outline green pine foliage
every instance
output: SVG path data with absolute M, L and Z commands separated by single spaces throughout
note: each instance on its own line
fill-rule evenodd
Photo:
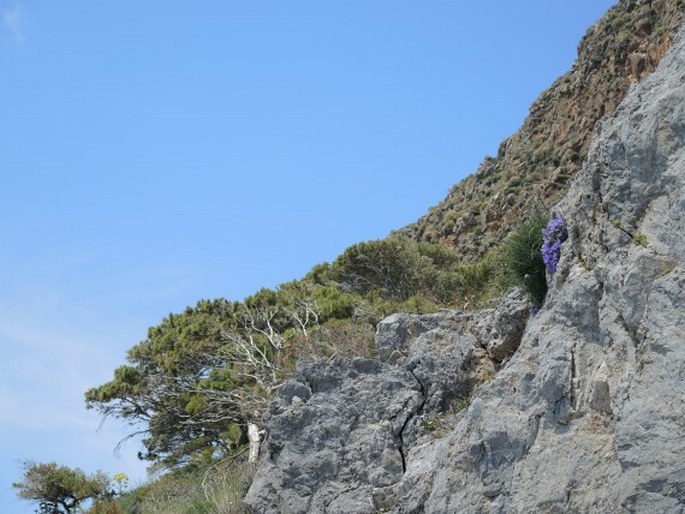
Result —
M 315 266 L 305 278 L 284 284 L 275 289 L 263 289 L 241 302 L 231 302 L 225 299 L 203 300 L 179 314 L 171 314 L 149 330 L 146 338 L 128 351 L 127 364 L 116 369 L 112 380 L 86 392 L 86 405 L 104 415 L 117 417 L 137 427 L 145 449 L 139 456 L 162 468 L 206 464 L 231 455 L 245 444 L 248 421 L 257 421 L 280 384 L 292 374 L 298 359 L 325 359 L 335 356 L 373 357 L 375 326 L 383 317 L 395 312 L 425 313 L 448 307 L 473 308 L 480 306 L 504 290 L 501 259 L 493 254 L 475 264 L 460 264 L 458 255 L 445 245 L 414 241 L 400 236 L 353 245 L 332 263 Z
M 111 495 L 108 488 L 110 481 L 106 475 L 99 471 L 91 475 L 87 475 L 80 469 L 59 465 L 53 462 L 47 463 L 26 462 L 24 466 L 23 481 L 12 484 L 20 498 L 34 502 L 38 504 L 38 512 L 48 514 L 69 514 L 80 511 L 80 508 L 84 502 L 106 498 Z
M 305 277 L 271 289 L 262 289 L 240 303 L 222 299 L 204 300 L 178 314 L 171 314 L 149 330 L 146 338 L 128 351 L 126 364 L 116 369 L 111 381 L 86 391 L 86 405 L 104 415 L 117 417 L 136 427 L 143 438 L 144 451 L 138 455 L 151 461 L 153 469 L 173 470 L 164 479 L 132 492 L 116 504 L 127 513 L 126 500 L 135 503 L 139 512 L 218 512 L 214 501 L 190 493 L 197 483 L 173 469 L 192 474 L 227 461 L 245 448 L 248 422 L 257 422 L 280 385 L 293 374 L 298 359 L 327 359 L 340 356 L 375 357 L 375 325 L 393 312 L 426 313 L 445 308 L 475 309 L 502 295 L 509 285 L 524 285 L 536 305 L 542 302 L 547 286 L 539 262 L 540 223 L 539 219 L 523 225 L 505 244 L 475 264 L 464 264 L 450 247 L 440 244 L 415 241 L 399 236 L 356 244 L 345 250 L 335 261 L 315 266 Z M 172 501 L 172 497 L 185 498 L 182 503 Z M 104 503 L 99 509 L 114 509 Z

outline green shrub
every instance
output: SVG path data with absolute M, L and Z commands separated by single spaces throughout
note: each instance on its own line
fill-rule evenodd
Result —
M 400 305 L 399 312 L 417 314 L 424 314 L 437 312 L 439 308 L 438 304 L 431 300 L 422 296 L 415 295 L 410 297 Z
M 348 293 L 343 292 L 338 285 L 330 285 L 326 286 L 318 286 L 313 289 L 313 298 L 315 302 L 319 317 L 319 321 L 324 321 L 330 319 L 349 319 L 353 315 L 354 307 L 355 297 Z
M 444 245 L 424 242 L 419 243 L 403 237 L 390 237 L 383 240 L 360 243 L 347 248 L 331 266 L 327 276 L 338 284 L 343 291 L 369 299 L 377 297 L 385 301 L 402 303 L 414 296 L 420 296 L 442 305 L 450 303 L 455 295 L 455 277 L 452 269 L 459 264 L 459 256 L 450 248 Z M 323 276 L 323 272 L 319 272 L 318 276 Z
M 633 243 L 637 245 L 642 246 L 646 248 L 648 247 L 648 240 L 646 235 L 638 232 L 633 235 L 632 238 Z
M 503 251 L 504 264 L 513 284 L 521 286 L 528 294 L 533 305 L 539 308 L 544 301 L 547 289 L 545 265 L 540 251 L 543 241 L 542 229 L 547 225 L 547 217 L 537 213 L 532 219 L 519 227 L 505 244 Z
M 102 511 L 102 514 L 116 514 L 120 512 L 144 514 L 241 514 L 245 512 L 242 500 L 252 480 L 255 467 L 242 456 L 236 459 L 229 458 L 211 465 L 191 470 L 177 470 L 126 494 L 117 500 L 119 510 Z M 99 510 L 92 514 L 100 514 Z
M 125 514 L 126 511 L 119 504 L 114 501 L 110 500 L 97 500 L 93 505 L 87 512 L 89 514 Z
M 419 252 L 417 243 L 403 238 L 389 238 L 382 240 L 365 242 L 356 244 L 346 249 L 332 265 L 332 278 L 342 286 L 343 290 L 363 296 L 371 292 L 377 293 L 385 299 L 404 301 L 410 297 L 421 292 L 422 280 L 422 271 L 431 264 L 430 258 L 422 256 Z
M 91 500 L 99 500 L 109 496 L 108 486 L 110 481 L 109 477 L 100 471 L 87 476 L 80 468 L 72 468 L 52 462 L 46 463 L 25 462 L 22 481 L 11 485 L 17 489 L 17 497 L 37 503 L 39 512 L 49 512 L 55 514 L 67 514 L 81 510 L 81 505 Z

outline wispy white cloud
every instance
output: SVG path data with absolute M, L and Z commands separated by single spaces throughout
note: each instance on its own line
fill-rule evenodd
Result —
M 36 395 L 20 394 L 1 385 L 0 390 L 0 407 L 4 413 L 3 420 L 4 425 L 3 430 L 19 430 L 41 432 L 52 432 L 56 430 L 94 432 L 98 425 L 97 414 L 88 412 L 84 408 L 78 409 L 77 401 L 69 401 L 60 397 L 59 393 L 43 392 L 43 397 Z
M 48 319 L 33 318 L 11 308 L 6 308 L 7 317 L 0 318 L 0 346 L 6 351 L 0 366 L 0 411 L 5 413 L 5 426 L 30 430 L 46 429 L 45 419 L 50 419 L 51 429 L 95 429 L 98 423 L 98 416 L 91 412 L 87 412 L 83 400 L 83 394 L 87 389 L 108 379 L 116 364 L 113 353 L 102 339 L 107 337 L 96 333 L 85 342 L 77 331 Z
M 5 306 L 0 301 L 0 309 L 7 307 L 8 316 L 0 319 L 0 345 L 5 353 L 0 363 L 0 411 L 3 415 L 0 431 L 0 478 L 4 478 L 2 468 L 12 466 L 17 469 L 5 471 L 8 483 L 19 475 L 20 462 L 26 460 L 53 461 L 82 467 L 87 470 L 103 469 L 110 473 L 125 471 L 134 483 L 141 483 L 146 477 L 145 464 L 136 459 L 137 444 L 135 440 L 118 455 L 113 451 L 118 443 L 132 428 L 113 419 L 102 427 L 100 414 L 85 409 L 83 393 L 86 389 L 107 379 L 116 363 L 112 358 L 112 352 L 103 340 L 106 335 L 85 340 L 78 330 L 72 330 L 49 319 L 36 319 L 19 309 Z
M 2 20 L 2 25 L 9 33 L 15 43 L 19 45 L 23 44 L 26 40 L 23 21 L 24 17 L 23 6 L 18 1 L 10 5 L 6 5 L 3 3 L 0 7 L 0 13 Z
M 27 459 L 51 461 L 80 466 L 87 470 L 101 468 L 111 473 L 125 471 L 134 484 L 145 480 L 145 464 L 135 458 L 140 445 L 138 440 L 129 441 L 117 456 L 113 455 L 116 444 L 135 428 L 113 418 L 100 427 L 101 418 L 98 412 L 86 410 L 83 395 L 87 389 L 110 380 L 114 369 L 124 363 L 125 351 L 143 337 L 147 327 L 172 300 L 184 293 L 183 284 L 191 281 L 192 271 L 185 268 L 121 269 L 116 266 L 102 267 L 97 255 L 66 252 L 43 262 L 36 259 L 18 259 L 0 267 L 0 347 L 4 350 L 0 363 L 0 411 L 3 415 L 0 425 L 0 480 L 3 466 L 12 471 L 4 483 L 9 483 L 20 475 L 20 462 Z M 4 30 L 2 18 L 4 3 L 0 0 L 0 33 Z M 2 507 L 2 493 L 0 489 L 0 511 L 7 512 Z M 153 315 L 144 310 L 152 305 Z

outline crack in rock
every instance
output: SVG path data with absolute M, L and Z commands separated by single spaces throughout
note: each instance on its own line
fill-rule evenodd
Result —
M 419 386 L 420 399 L 418 405 L 410 411 L 405 420 L 396 437 L 397 442 L 402 464 L 402 469 L 403 473 L 406 473 L 407 466 L 405 448 L 404 433 L 408 426 L 411 420 L 415 418 L 422 410 L 427 400 L 427 393 L 423 384 L 414 373 L 413 369 L 407 369 Z

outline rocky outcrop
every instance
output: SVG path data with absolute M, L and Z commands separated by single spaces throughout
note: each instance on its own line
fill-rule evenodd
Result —
M 631 91 L 614 115 L 600 123 L 584 168 L 556 210 L 566 218 L 569 230 L 558 272 L 553 278 L 544 309 L 529 323 L 520 348 L 507 366 L 481 390 L 453 432 L 440 445 L 437 462 L 421 481 L 425 491 L 410 490 L 394 506 L 398 512 L 422 509 L 426 512 L 679 512 L 685 511 L 685 310 L 685 38 L 682 34 L 656 72 Z
M 632 88 L 613 116 L 599 122 L 585 162 L 567 194 L 553 210 L 565 218 L 569 233 L 544 306 L 534 318 L 529 318 L 525 300 L 514 290 L 496 308 L 473 313 L 443 312 L 428 316 L 394 315 L 382 322 L 377 333 L 379 360 L 346 359 L 300 365 L 297 378 L 284 385 L 266 420 L 268 435 L 258 473 L 245 501 L 256 512 L 398 513 L 685 512 L 685 189 L 685 33 L 681 33 L 655 72 Z
M 255 512 L 294 513 L 327 512 L 332 513 L 374 512 L 392 503 L 397 494 L 395 486 L 433 463 L 425 455 L 409 457 L 409 452 L 426 441 L 435 441 L 435 430 L 443 430 L 458 417 L 476 388 L 493 375 L 518 347 L 529 311 L 525 296 L 515 289 L 494 308 L 475 313 L 445 312 L 429 315 L 394 314 L 379 324 L 377 335 L 379 360 L 340 358 L 329 363 L 299 363 L 296 378 L 285 383 L 269 411 L 266 422 L 268 435 L 260 468 L 246 500 Z
M 621 0 L 585 35 L 578 48 L 578 57 L 572 68 L 536 100 L 521 128 L 501 144 L 496 156 L 486 158 L 474 174 L 454 186 L 445 199 L 415 223 L 398 232 L 413 238 L 433 242 L 442 241 L 455 248 L 464 261 L 475 262 L 492 249 L 533 209 L 555 204 L 567 190 L 587 154 L 593 129 L 599 119 L 612 113 L 634 83 L 645 78 L 653 71 L 668 48 L 685 11 L 683 0 Z

